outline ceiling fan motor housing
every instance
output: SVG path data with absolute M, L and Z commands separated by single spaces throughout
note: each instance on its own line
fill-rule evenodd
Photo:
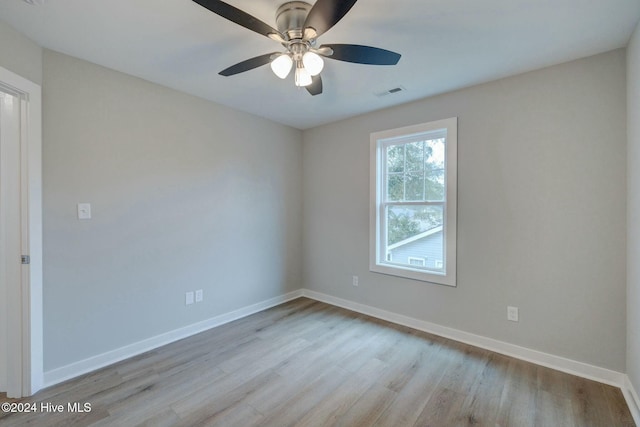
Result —
M 298 39 L 302 39 L 304 34 L 303 29 L 306 18 L 311 8 L 311 5 L 305 2 L 299 1 L 293 1 L 282 4 L 278 9 L 276 13 L 276 19 L 277 29 L 288 37 L 289 40 Z

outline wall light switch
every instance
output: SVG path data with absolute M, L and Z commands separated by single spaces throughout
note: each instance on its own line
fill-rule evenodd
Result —
M 203 290 L 196 290 L 195 293 L 195 302 L 198 303 L 203 301 Z
M 185 304 L 188 305 L 194 304 L 194 292 L 192 291 L 188 291 L 190 292 L 186 292 L 185 297 Z
M 77 206 L 77 211 L 78 219 L 91 219 L 91 207 L 90 203 L 79 203 Z
M 507 319 L 510 321 L 518 322 L 519 320 L 519 312 L 518 307 L 508 306 L 507 309 Z

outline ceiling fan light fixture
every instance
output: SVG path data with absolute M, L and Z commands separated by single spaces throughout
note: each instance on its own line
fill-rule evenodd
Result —
M 324 66 L 324 58 L 330 58 L 334 60 L 369 65 L 396 65 L 402 55 L 391 51 L 370 46 L 350 44 L 339 44 L 321 45 L 316 48 L 317 38 L 335 26 L 351 9 L 358 0 L 314 0 L 313 5 L 306 0 L 286 0 L 276 11 L 276 29 L 250 14 L 231 5 L 222 0 L 191 0 L 209 11 L 238 25 L 279 43 L 286 49 L 253 57 L 220 71 L 219 75 L 227 77 L 248 71 L 269 64 L 274 72 L 279 78 L 284 79 L 290 74 L 293 67 L 296 87 L 304 87 L 313 96 L 321 94 L 323 85 L 320 75 Z M 44 2 L 47 0 L 21 0 L 27 2 Z
M 295 85 L 298 87 L 304 87 L 309 86 L 312 82 L 312 77 L 308 70 L 300 64 L 296 67 L 295 76 Z
M 317 76 L 322 70 L 324 66 L 324 62 L 322 58 L 317 54 L 308 50 L 302 57 L 302 61 L 304 65 L 304 68 L 308 71 L 311 76 Z
M 281 79 L 285 79 L 289 74 L 293 65 L 293 61 L 291 57 L 287 54 L 282 54 L 273 60 L 270 65 L 273 72 Z

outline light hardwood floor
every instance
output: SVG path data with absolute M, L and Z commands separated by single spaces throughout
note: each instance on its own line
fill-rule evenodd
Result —
M 0 414 L 0 426 L 154 426 L 334 426 L 546 426 L 550 427 L 573 426 L 615 427 L 635 425 L 619 389 L 386 322 L 301 297 L 296 300 L 163 347 L 45 390 L 30 398 L 12 402 L 37 403 L 39 412 L 30 414 Z M 71 414 L 66 411 L 67 403 L 91 403 L 91 412 Z M 65 405 L 65 413 L 40 413 L 40 405 L 47 402 Z M 0 394 L 0 402 L 9 401 Z

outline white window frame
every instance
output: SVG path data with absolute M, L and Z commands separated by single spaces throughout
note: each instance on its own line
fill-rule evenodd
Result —
M 385 274 L 450 286 L 456 286 L 457 195 L 457 117 L 383 131 L 375 132 L 370 135 L 370 271 Z M 386 235 L 384 216 L 385 203 L 383 199 L 384 193 L 384 176 L 383 149 L 394 143 L 399 143 L 426 133 L 433 133 L 446 131 L 445 155 L 445 199 L 443 204 L 444 214 L 443 233 L 444 255 L 442 272 L 412 268 L 406 265 L 395 264 L 386 260 L 384 243 L 381 239 Z M 414 203 L 421 205 L 430 203 L 421 201 Z

